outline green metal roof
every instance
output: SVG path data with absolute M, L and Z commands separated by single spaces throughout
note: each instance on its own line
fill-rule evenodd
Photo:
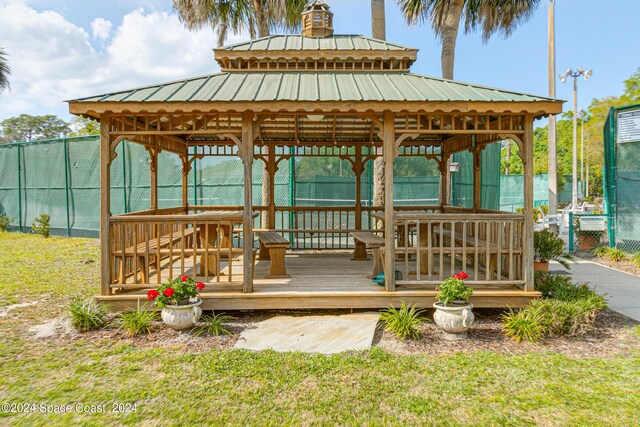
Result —
M 320 72 L 226 72 L 116 92 L 73 100 L 80 102 L 151 102 L 196 101 L 219 102 L 244 101 L 487 101 L 530 102 L 555 100 L 543 97 L 437 78 L 407 73 L 342 73 Z
M 293 51 L 308 50 L 365 50 L 388 51 L 414 51 L 415 49 L 359 35 L 334 35 L 330 37 L 322 38 L 307 37 L 300 35 L 273 35 L 257 39 L 225 46 L 215 50 L 220 51 L 228 50 L 231 51 L 243 51 L 254 50 L 258 51 L 281 50 L 289 50 Z

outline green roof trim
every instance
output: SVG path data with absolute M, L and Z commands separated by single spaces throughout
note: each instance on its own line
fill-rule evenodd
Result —
M 555 99 L 449 80 L 408 73 L 382 73 L 378 72 L 346 73 L 316 72 L 223 72 L 209 75 L 72 100 L 76 102 L 173 102 L 184 101 L 207 102 L 260 101 L 454 101 L 517 102 L 557 101 Z
M 322 38 L 307 37 L 300 35 L 272 35 L 261 38 L 237 43 L 214 49 L 218 51 L 258 51 L 283 50 L 294 51 L 353 50 L 388 51 L 415 51 L 416 49 L 407 47 L 400 45 L 359 35 L 334 35 L 330 37 Z

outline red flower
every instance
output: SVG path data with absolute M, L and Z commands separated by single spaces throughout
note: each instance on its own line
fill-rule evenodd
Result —
M 200 282 L 198 282 L 197 281 L 196 286 L 198 290 L 203 290 L 205 287 L 204 283 Z
M 147 299 L 150 300 L 154 300 L 160 295 L 158 291 L 156 290 L 149 290 L 147 293 Z
M 189 278 L 189 276 L 185 275 L 183 276 L 182 276 L 181 280 L 182 282 L 186 282 Z
M 173 296 L 175 292 L 173 288 L 168 288 L 164 290 L 163 293 L 166 297 L 170 297 L 169 298 Z
M 458 273 L 457 278 L 460 280 L 465 280 L 469 277 L 467 273 L 463 271 L 462 271 Z

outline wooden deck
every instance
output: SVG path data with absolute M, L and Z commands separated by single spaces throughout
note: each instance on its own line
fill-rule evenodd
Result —
M 223 263 L 221 281 L 217 282 L 208 277 L 205 289 L 200 294 L 203 300 L 202 308 L 206 310 L 271 309 L 372 308 L 381 308 L 399 304 L 403 301 L 407 303 L 416 303 L 423 307 L 429 307 L 433 304 L 436 293 L 434 285 L 399 285 L 395 292 L 389 292 L 366 277 L 371 273 L 372 261 L 351 261 L 351 252 L 335 253 L 287 253 L 286 258 L 287 271 L 291 278 L 265 278 L 269 270 L 269 261 L 256 260 L 253 293 L 242 293 L 242 278 L 243 264 L 241 256 L 233 263 L 232 282 L 227 281 L 229 267 Z M 477 307 L 517 307 L 526 305 L 530 300 L 539 296 L 539 292 L 527 292 L 514 285 L 474 285 L 473 304 Z M 139 284 L 137 289 L 124 289 L 113 295 L 95 297 L 99 300 L 109 302 L 117 311 L 146 302 L 146 290 L 157 285 L 145 286 L 143 290 Z M 176 264 L 170 269 L 168 260 L 161 270 L 161 282 L 170 277 L 177 277 L 178 271 Z M 189 259 L 185 268 L 185 274 L 193 275 L 193 262 Z M 149 277 L 151 283 L 157 283 L 157 275 Z M 446 271 L 447 277 L 452 272 Z

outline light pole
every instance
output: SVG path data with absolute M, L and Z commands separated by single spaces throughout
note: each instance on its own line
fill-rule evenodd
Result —
M 577 176 L 577 78 L 583 75 L 585 80 L 588 80 L 592 74 L 592 70 L 585 70 L 580 68 L 576 71 L 574 71 L 570 68 L 564 73 L 559 76 L 560 79 L 564 84 L 569 76 L 573 78 L 573 152 L 572 179 L 572 206 L 576 208 L 578 201 Z
M 587 114 L 583 108 L 578 111 L 578 117 L 581 121 L 581 144 L 580 142 L 581 147 L 580 164 L 580 178 L 581 186 L 584 185 L 585 181 L 584 158 L 585 153 L 584 142 L 584 127 L 585 119 Z

